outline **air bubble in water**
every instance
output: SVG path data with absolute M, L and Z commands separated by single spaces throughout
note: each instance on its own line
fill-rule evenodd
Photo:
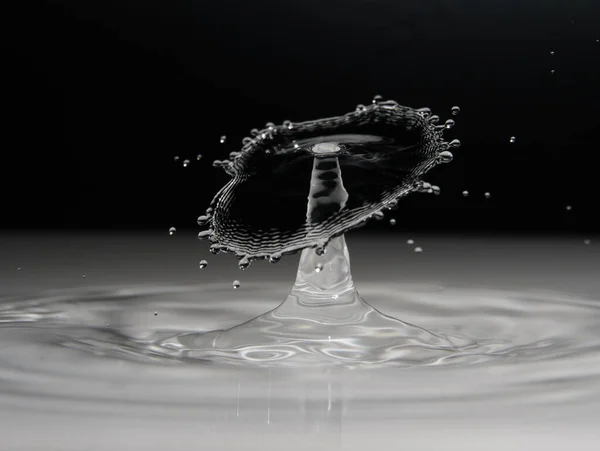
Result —
M 491 196 L 490 192 L 485 192 L 484 195 L 484 197 L 489 199 Z
M 227 139 L 225 135 L 224 135 L 220 137 L 220 143 L 225 143 L 226 139 Z
M 239 280 L 234 280 L 232 285 L 233 287 L 233 289 L 238 289 L 240 287 L 240 283 Z
M 183 166 L 183 167 L 187 167 L 190 163 L 190 161 L 186 159 L 185 161 L 184 159 Z
M 392 224 L 392 226 L 396 224 L 396 220 L 392 218 L 392 220 L 391 218 L 389 222 L 391 226 Z
M 516 138 L 515 136 L 511 136 L 509 140 L 510 143 L 514 143 L 516 142 Z
M 318 273 L 322 271 L 323 269 L 323 265 L 322 263 L 318 263 L 315 268 L 315 271 Z
M 460 107 L 458 106 L 453 106 L 451 109 L 452 114 L 455 116 L 459 114 L 460 112 Z
M 201 260 L 199 263 L 199 268 L 202 269 L 206 268 L 208 264 L 207 260 Z
M 169 235 L 174 235 L 176 233 L 176 229 L 175 227 L 171 227 L 169 230 Z
M 414 250 L 415 253 L 422 253 L 423 251 L 424 250 L 420 247 L 415 247 Z

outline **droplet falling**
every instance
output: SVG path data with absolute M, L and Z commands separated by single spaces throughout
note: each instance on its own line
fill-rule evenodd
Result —
M 396 225 L 396 220 L 392 218 L 392 220 L 391 218 L 389 222 L 391 226 Z
M 227 138 L 225 137 L 227 136 L 223 135 L 220 138 L 220 143 L 225 143 Z
M 239 261 L 238 265 L 241 270 L 245 270 L 250 266 L 251 262 L 248 257 L 244 257 Z
M 564 208 L 568 211 L 571 211 L 572 210 L 572 206 L 570 205 L 568 205 Z
M 555 72 L 555 71 L 553 68 L 550 72 L 552 73 L 550 74 L 554 74 Z
M 175 227 L 171 227 L 169 230 L 169 235 L 174 235 L 176 233 L 176 229 Z
M 464 190 L 462 193 L 463 197 L 467 197 L 469 196 L 469 192 L 468 190 Z
M 451 114 L 455 116 L 459 114 L 460 112 L 461 111 L 459 106 L 453 106 L 451 109 Z
M 550 55 L 553 55 L 551 56 L 555 55 L 555 52 L 554 51 L 550 51 Z
M 198 161 L 202 159 L 203 155 L 201 154 L 197 154 L 197 157 L 196 157 Z
M 456 123 L 453 119 L 448 119 L 444 124 L 446 129 L 450 129 L 454 127 Z
M 414 240 L 410 239 L 408 239 L 407 242 L 407 244 L 411 245 L 414 244 Z
M 491 193 L 489 192 L 485 192 L 484 195 L 485 198 L 489 199 L 491 197 Z
M 183 167 L 187 167 L 190 163 L 190 161 L 186 159 L 185 161 L 184 159 L 183 166 Z
M 384 98 L 380 95 L 375 95 L 372 100 L 372 103 L 375 104 L 376 104 L 382 101 L 383 99 Z
M 208 265 L 208 264 L 207 260 L 201 260 L 199 263 L 199 268 L 202 269 L 206 268 Z
M 315 270 L 318 274 L 319 273 L 323 270 L 323 265 L 322 263 L 318 263 L 315 268 Z
M 587 239 L 585 239 L 584 242 L 584 244 L 589 245 L 591 242 L 591 240 Z
M 174 156 L 174 161 L 177 161 L 175 162 L 179 161 L 180 157 L 178 156 Z
M 514 143 L 516 142 L 516 138 L 515 136 L 511 136 L 509 140 L 510 143 Z
M 87 278 L 87 276 L 88 275 L 84 274 L 83 273 L 82 278 L 86 279 L 84 278 Z
M 415 247 L 414 250 L 415 253 L 422 253 L 423 251 L 424 250 L 420 247 Z
M 276 263 L 280 261 L 282 257 L 282 255 L 280 254 L 274 254 L 269 256 L 269 262 L 272 263 Z
M 240 283 L 239 280 L 234 280 L 232 285 L 233 289 L 238 289 L 240 287 Z

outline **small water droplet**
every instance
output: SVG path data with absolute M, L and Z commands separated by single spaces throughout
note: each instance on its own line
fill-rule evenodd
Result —
M 178 156 L 174 156 L 174 161 L 177 161 L 175 162 L 179 161 L 180 157 Z
M 415 247 L 414 250 L 415 253 L 422 253 L 423 251 L 424 250 L 420 247 Z
M 257 128 L 253 128 L 250 132 L 250 135 L 254 137 L 256 137 L 260 132 Z
M 319 273 L 323 270 L 323 265 L 322 263 L 318 263 L 315 268 L 315 270 L 318 274 Z
M 18 266 L 17 271 L 21 271 L 21 269 L 23 268 L 19 267 Z
M 449 144 L 450 147 L 453 148 L 459 148 L 461 145 L 461 141 L 457 139 L 453 139 Z
M 220 253 L 221 252 L 221 248 L 218 244 L 214 244 L 210 246 L 209 251 L 214 255 L 216 255 Z
M 241 270 L 245 270 L 249 267 L 251 263 L 248 257 L 244 257 L 239 261 L 238 265 Z
M 462 192 L 463 197 L 468 197 L 469 195 L 469 191 L 465 190 Z
M 242 144 L 245 145 L 247 145 L 251 143 L 252 142 L 252 138 L 248 137 L 244 137 L 242 140 Z
M 197 154 L 197 157 L 196 157 L 198 161 L 202 159 L 203 157 L 203 155 L 201 154 Z
M 449 151 L 442 151 L 444 152 L 440 152 L 438 155 L 439 158 L 442 163 L 448 163 L 452 161 L 453 159 L 453 154 Z
M 234 280 L 232 285 L 233 287 L 233 289 L 238 289 L 240 287 L 240 283 L 239 280 Z
M 210 219 L 210 216 L 206 215 L 202 215 L 198 217 L 197 221 L 198 225 L 202 226 L 208 223 Z
M 554 74 L 555 72 L 555 71 L 553 68 L 550 72 L 552 73 L 550 74 Z
M 591 240 L 587 239 L 585 239 L 584 242 L 584 244 L 589 245 L 591 242 Z
M 384 213 L 380 211 L 377 211 L 373 213 L 373 217 L 377 220 L 381 220 L 384 219 Z
M 516 138 L 515 136 L 511 136 L 509 140 L 510 143 L 514 143 L 516 142 Z
M 455 125 L 455 121 L 452 119 L 448 119 L 445 123 L 445 127 L 446 129 L 450 129 L 454 127 Z
M 220 143 L 225 143 L 227 138 L 226 137 L 225 135 L 224 135 L 220 137 Z
M 391 218 L 389 222 L 391 226 L 396 225 L 396 220 L 392 218 L 392 220 Z
M 272 263 L 276 263 L 280 261 L 282 257 L 282 255 L 278 253 L 277 254 L 273 254 L 269 256 L 269 262 Z
M 484 197 L 489 199 L 491 196 L 490 192 L 485 192 L 484 195 Z
M 361 113 L 365 111 L 366 109 L 365 105 L 361 104 L 359 104 L 358 106 L 357 104 L 356 111 L 360 113 Z
M 407 242 L 407 244 L 411 245 L 414 244 L 414 240 L 410 239 L 408 239 Z
M 207 260 L 201 260 L 199 263 L 199 268 L 202 269 L 206 268 L 208 265 L 208 264 Z
M 376 104 L 382 101 L 383 97 L 380 95 L 375 95 L 373 98 L 372 103 L 375 104 Z
M 83 273 L 82 278 L 86 279 L 84 278 L 87 278 L 87 276 L 88 275 L 84 274 Z
M 169 230 L 169 235 L 174 235 L 176 233 L 176 229 L 175 227 L 171 227 Z
M 275 124 L 272 122 L 267 122 L 266 125 L 267 128 L 272 131 L 275 127 Z
M 460 112 L 460 107 L 458 106 L 453 106 L 451 109 L 451 113 L 455 116 L 459 114 Z
M 564 208 L 568 211 L 571 211 L 572 210 L 572 206 L 570 205 L 568 205 Z
M 213 232 L 212 230 L 208 229 L 209 230 L 205 230 L 198 233 L 198 239 L 209 239 Z
M 551 56 L 555 55 L 555 52 L 554 51 L 550 51 L 550 55 L 553 55 Z
M 158 312 L 156 310 L 154 313 L 154 316 L 158 316 Z

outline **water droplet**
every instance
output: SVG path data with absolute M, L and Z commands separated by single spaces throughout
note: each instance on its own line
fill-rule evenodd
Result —
M 214 244 L 210 246 L 209 250 L 213 255 L 217 255 L 218 254 L 221 252 L 221 246 L 217 244 Z
M 484 195 L 484 197 L 489 199 L 491 196 L 490 192 L 485 192 Z
M 591 240 L 587 239 L 585 239 L 584 241 L 584 245 L 585 244 L 587 245 L 591 243 Z
M 84 274 L 83 273 L 82 278 L 86 279 L 84 278 L 87 278 L 87 276 L 88 275 Z
M 435 185 L 432 186 L 432 191 L 434 195 L 440 195 L 441 191 L 440 187 Z
M 551 56 L 555 55 L 555 52 L 554 51 L 550 51 L 550 55 L 553 55 Z
M 266 126 L 269 130 L 273 130 L 275 128 L 275 124 L 272 122 L 268 122 L 267 121 Z
M 154 313 L 154 316 L 158 316 L 158 312 L 156 310 Z
M 209 239 L 213 232 L 212 230 L 208 229 L 209 230 L 205 230 L 198 233 L 198 239 Z
M 208 223 L 210 219 L 210 216 L 206 215 L 202 215 L 198 217 L 197 221 L 198 225 L 202 226 Z
M 249 267 L 251 263 L 248 257 L 244 257 L 239 261 L 238 265 L 241 270 L 245 270 Z
M 226 137 L 225 135 L 224 135 L 220 137 L 220 143 L 225 143 L 227 138 Z
M 360 113 L 361 113 L 365 111 L 366 109 L 365 105 L 361 104 L 359 104 L 358 106 L 357 104 L 356 111 Z
M 572 206 L 570 205 L 568 205 L 565 207 L 567 211 L 571 211 L 572 210 Z
M 382 101 L 383 97 L 380 95 L 375 95 L 373 98 L 372 103 L 375 104 L 376 104 Z
M 318 263 L 315 268 L 315 270 L 318 274 L 319 273 L 323 270 L 323 265 L 322 263 Z
M 510 143 L 514 143 L 516 142 L 516 138 L 515 136 L 511 136 L 509 140 Z
M 174 161 L 179 161 L 180 157 L 178 156 L 174 156 Z
M 444 152 L 440 152 L 438 156 L 441 162 L 443 163 L 447 163 L 451 162 L 453 158 L 453 154 L 449 151 L 442 151 Z
M 469 196 L 469 192 L 466 190 L 465 189 L 462 193 L 463 197 L 467 197 Z
M 391 218 L 389 222 L 391 226 L 396 225 L 396 220 L 392 218 L 392 220 Z
M 373 213 L 373 217 L 377 220 L 381 220 L 384 219 L 384 213 L 380 211 L 377 211 Z
M 187 167 L 190 163 L 190 161 L 186 159 L 185 161 L 184 159 L 183 166 L 183 167 Z
M 455 116 L 459 114 L 460 112 L 460 107 L 458 106 L 453 106 L 451 109 L 451 113 Z
M 201 154 L 197 154 L 197 159 L 198 161 L 202 159 L 203 155 Z
M 411 245 L 414 244 L 414 240 L 410 239 L 408 239 L 407 242 L 407 244 Z
M 445 123 L 445 127 L 446 129 L 450 129 L 454 127 L 455 125 L 455 121 L 452 119 L 448 119 Z
M 18 266 L 17 271 L 21 271 L 21 269 L 23 268 L 19 267 Z
M 462 145 L 461 144 L 460 140 L 456 139 L 453 139 L 449 144 L 450 147 L 453 148 L 458 148 Z
M 232 285 L 233 287 L 233 289 L 238 289 L 240 286 L 240 282 L 238 280 L 234 280 Z
M 258 129 L 257 128 L 253 128 L 250 132 L 250 135 L 254 137 L 258 136 L 259 132 L 260 133 Z
M 269 256 L 269 262 L 272 263 L 276 263 L 280 261 L 282 257 L 282 255 L 280 254 L 272 254 L 274 255 Z
M 420 247 L 415 247 L 414 250 L 415 253 L 422 253 L 423 251 L 424 250 Z
M 169 230 L 169 235 L 174 235 L 176 233 L 176 229 L 175 227 L 171 227 Z
M 242 140 L 242 144 L 245 145 L 247 145 L 251 143 L 252 142 L 252 138 L 248 137 L 244 137 Z
M 553 68 L 550 72 L 552 73 L 550 74 L 554 74 L 555 72 L 555 71 Z
M 201 260 L 199 263 L 199 268 L 202 269 L 206 268 L 208 265 L 208 264 L 207 260 Z

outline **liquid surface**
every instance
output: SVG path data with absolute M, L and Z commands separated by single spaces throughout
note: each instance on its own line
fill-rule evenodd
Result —
M 405 449 L 480 449 L 483 442 L 487 449 L 564 449 L 570 442 L 585 450 L 597 443 L 596 420 L 600 412 L 600 295 L 593 264 L 600 256 L 594 239 L 587 245 L 579 238 L 564 240 L 463 240 L 413 236 L 414 245 L 406 245 L 407 237 L 351 239 L 354 278 L 361 295 L 378 310 L 420 326 L 433 333 L 464 337 L 477 342 L 472 355 L 400 367 L 385 365 L 304 369 L 218 364 L 169 355 L 157 344 L 178 334 L 228 328 L 277 307 L 288 292 L 296 263 L 258 264 L 240 275 L 227 256 L 207 257 L 211 264 L 199 270 L 197 249 L 190 249 L 184 231 L 164 239 L 116 238 L 7 239 L 2 243 L 7 255 L 0 270 L 4 282 L 0 316 L 0 416 L 6 449 L 75 450 L 88 443 L 87 449 L 157 450 L 202 444 L 214 449 L 333 449 L 358 450 L 368 446 L 391 446 L 401 433 Z M 427 251 L 416 255 L 411 247 L 418 244 Z M 235 278 L 241 282 L 237 291 L 230 286 Z M 6 260 L 20 264 L 7 267 Z

